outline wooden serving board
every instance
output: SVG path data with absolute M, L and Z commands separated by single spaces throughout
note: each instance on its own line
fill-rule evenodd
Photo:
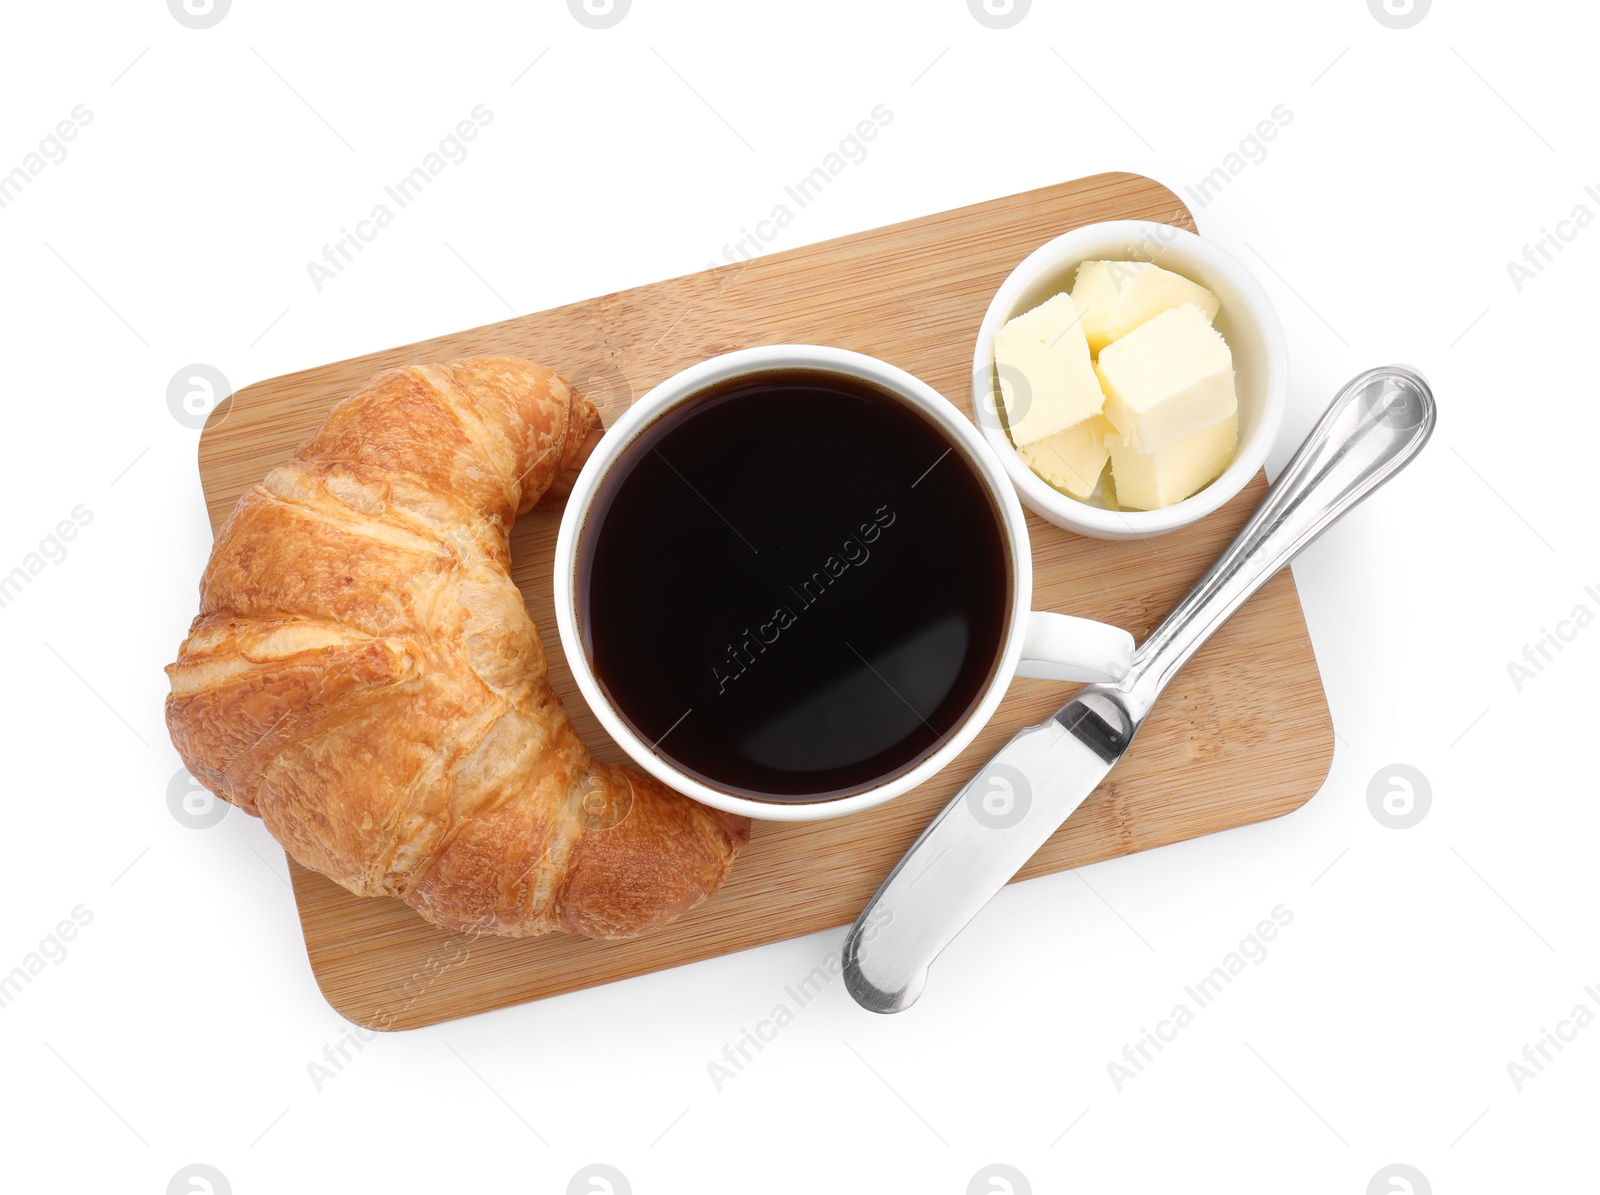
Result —
M 679 369 L 716 353 L 765 343 L 806 342 L 840 346 L 877 356 L 912 372 L 968 411 L 971 348 L 983 311 L 1008 272 L 1036 246 L 1073 226 L 1110 219 L 1143 217 L 1194 229 L 1191 215 L 1172 192 L 1138 175 L 1106 173 L 287 375 L 247 387 L 214 411 L 200 443 L 200 470 L 214 528 L 220 527 L 240 495 L 316 429 L 328 409 L 380 368 L 498 352 L 523 356 L 553 366 L 594 400 L 608 426 L 638 395 Z M 1012 732 L 1047 717 L 1068 695 L 1060 684 L 1021 679 L 966 752 L 933 782 L 867 814 L 816 823 L 759 823 L 725 888 L 674 925 L 635 941 L 602 943 L 555 935 L 534 939 L 464 938 L 429 925 L 397 900 L 360 898 L 290 862 L 310 963 L 325 996 L 340 1013 L 365 1027 L 410 1028 L 557 994 L 851 923 L 888 871 L 938 810 Z M 1317 792 L 1332 762 L 1332 726 L 1293 581 L 1285 570 L 1248 603 L 1177 677 L 1123 762 L 1017 876 L 1033 877 L 1291 812 Z M 1029 515 L 1035 565 L 1035 606 L 1118 623 L 1142 640 L 1198 579 L 1258 503 L 1267 485 L 1260 474 L 1237 499 L 1199 525 L 1149 541 L 1107 542 L 1077 537 Z M 537 509 L 517 522 L 512 543 L 515 577 L 546 643 L 552 681 L 588 745 L 602 760 L 622 760 L 576 689 L 555 634 L 550 576 L 560 510 Z

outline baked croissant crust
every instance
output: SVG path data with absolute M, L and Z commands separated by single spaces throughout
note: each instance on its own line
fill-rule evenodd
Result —
M 389 894 L 450 930 L 524 936 L 555 930 L 597 938 L 626 938 L 669 922 L 718 889 L 749 834 L 749 821 L 695 803 L 635 769 L 595 762 L 581 743 L 549 681 L 539 636 L 510 577 L 508 538 L 513 522 L 551 488 L 569 488 L 599 422 L 594 408 L 547 368 L 503 356 L 416 366 L 380 373 L 334 409 L 316 435 L 242 498 L 218 537 L 202 579 L 200 611 L 172 666 L 166 716 L 173 742 L 192 774 L 218 795 L 261 819 L 293 858 L 360 895 Z

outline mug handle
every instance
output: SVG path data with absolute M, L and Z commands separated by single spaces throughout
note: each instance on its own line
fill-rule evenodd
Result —
M 1016 676 L 1072 682 L 1113 682 L 1121 680 L 1131 664 L 1135 646 L 1131 633 L 1120 628 L 1092 620 L 1046 611 L 1029 611 Z

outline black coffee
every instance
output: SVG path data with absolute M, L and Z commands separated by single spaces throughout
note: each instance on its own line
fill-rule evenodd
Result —
M 859 792 L 908 769 L 937 749 L 975 705 L 994 672 L 1009 613 L 1010 570 L 998 511 L 974 468 L 931 421 L 903 401 L 859 380 L 820 371 L 775 370 L 717 385 L 664 415 L 629 446 L 602 481 L 580 540 L 577 611 L 591 665 L 613 704 L 637 735 L 675 766 L 721 790 L 778 801 L 816 800 Z

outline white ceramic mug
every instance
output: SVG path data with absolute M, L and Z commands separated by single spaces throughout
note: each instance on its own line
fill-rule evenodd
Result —
M 651 389 L 611 426 L 582 470 L 567 501 L 557 541 L 555 561 L 555 612 L 561 642 L 581 692 L 604 727 L 640 767 L 676 790 L 713 807 L 756 818 L 796 821 L 829 818 L 877 806 L 923 783 L 954 759 L 992 716 L 1013 676 L 1084 682 L 1121 679 L 1135 646 L 1127 631 L 1090 620 L 1031 610 L 1032 580 L 1031 550 L 1025 517 L 1003 465 L 970 419 L 932 388 L 906 372 L 871 357 L 841 349 L 803 345 L 773 345 L 724 354 L 689 367 Z M 733 378 L 782 369 L 819 370 L 861 379 L 908 403 L 940 429 L 953 448 L 964 453 L 998 510 L 1012 572 L 1011 599 L 999 660 L 988 685 L 965 719 L 953 728 L 941 746 L 918 763 L 860 793 L 808 802 L 802 800 L 764 801 L 724 791 L 684 773 L 644 742 L 618 713 L 595 676 L 583 644 L 576 598 L 579 546 L 593 501 L 612 466 L 636 437 L 663 414 L 714 385 Z

